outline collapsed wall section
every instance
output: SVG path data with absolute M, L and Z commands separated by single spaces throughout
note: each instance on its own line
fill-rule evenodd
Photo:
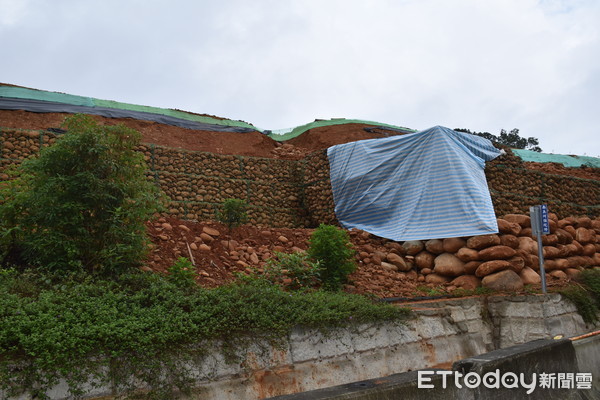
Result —
M 325 150 L 313 152 L 301 160 L 289 160 L 228 155 L 171 148 L 150 144 L 142 144 L 137 150 L 143 153 L 149 168 L 149 177 L 157 183 L 169 198 L 167 214 L 184 219 L 209 220 L 214 219 L 215 211 L 226 198 L 237 198 L 246 200 L 249 205 L 249 221 L 252 225 L 293 228 L 298 227 L 314 227 L 321 223 L 337 224 L 329 175 L 329 164 Z M 507 155 L 487 163 L 485 171 L 496 214 L 500 216 L 512 213 L 528 213 L 530 205 L 547 203 L 551 211 L 561 216 L 588 216 L 592 218 L 600 216 L 600 180 L 554 174 L 528 168 L 522 160 L 508 151 Z M 59 134 L 51 131 L 24 130 L 0 128 L 0 180 L 9 179 L 5 172 L 7 167 L 18 164 L 28 157 L 36 155 L 42 147 L 53 144 Z

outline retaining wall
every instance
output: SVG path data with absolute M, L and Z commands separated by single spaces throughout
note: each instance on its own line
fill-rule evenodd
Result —
M 281 227 L 313 227 L 321 223 L 336 224 L 333 200 L 329 178 L 329 165 L 325 150 L 314 152 L 300 161 L 227 155 L 170 148 L 145 143 L 136 150 L 143 152 L 149 167 L 149 178 L 154 179 L 169 198 L 168 213 L 183 219 L 205 220 L 214 218 L 215 211 L 225 198 L 238 198 L 246 200 L 249 205 L 249 222 L 254 225 Z M 551 211 L 563 217 L 572 215 L 596 217 L 600 216 L 600 181 L 573 177 L 549 174 L 527 169 L 520 159 L 510 153 L 486 164 L 486 174 L 497 216 L 512 213 L 528 213 L 531 204 L 547 203 Z M 57 133 L 47 131 L 4 129 L 0 128 L 0 180 L 7 178 L 3 171 L 10 165 L 19 163 L 27 157 L 37 154 L 41 147 L 51 144 L 56 140 Z
M 351 326 L 324 334 L 316 330 L 297 328 L 290 333 L 282 348 L 276 349 L 265 344 L 255 343 L 248 349 L 236 349 L 242 361 L 228 363 L 217 342 L 204 345 L 214 350 L 190 367 L 195 373 L 197 387 L 192 398 L 207 400 L 259 399 L 273 396 L 305 391 L 426 368 L 448 367 L 455 361 L 487 352 L 497 348 L 558 335 L 573 336 L 585 332 L 587 328 L 573 305 L 556 294 L 531 296 L 501 296 L 485 298 L 470 298 L 413 304 L 415 317 L 404 324 L 398 323 Z M 53 400 L 66 398 L 68 389 L 63 382 L 48 393 Z M 111 396 L 110 386 L 89 389 L 88 398 Z M 516 329 L 507 328 L 512 325 L 518 325 Z

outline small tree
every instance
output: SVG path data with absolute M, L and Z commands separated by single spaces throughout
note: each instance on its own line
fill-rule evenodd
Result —
M 218 221 L 228 226 L 230 232 L 233 227 L 239 226 L 246 222 L 248 218 L 246 213 L 247 205 L 246 200 L 231 198 L 224 201 L 221 210 L 216 211 L 216 217 Z
M 39 157 L 24 161 L 18 169 L 17 179 L 0 191 L 0 217 L 4 223 L 0 228 L 3 237 L 9 232 L 13 239 L 9 246 L 20 249 L 22 259 L 29 264 L 58 272 L 82 270 L 115 273 L 140 262 L 148 247 L 145 222 L 160 206 L 160 191 L 145 177 L 146 167 L 142 154 L 133 150 L 140 140 L 140 133 L 122 125 L 114 126 L 99 126 L 90 116 L 76 115 L 65 119 L 66 134 L 59 138 L 54 145 L 42 150 Z
M 329 290 L 340 290 L 343 284 L 347 282 L 348 275 L 356 269 L 356 265 L 353 258 L 355 253 L 351 243 L 347 232 L 334 226 L 330 225 L 321 224 L 312 235 L 309 241 L 309 247 L 307 253 L 312 260 L 320 264 L 319 275 L 324 287 Z

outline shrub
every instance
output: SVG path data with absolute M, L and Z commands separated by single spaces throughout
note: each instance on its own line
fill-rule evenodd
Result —
M 169 281 L 173 283 L 177 286 L 183 288 L 187 288 L 194 287 L 196 284 L 195 279 L 197 275 L 195 269 L 190 260 L 184 257 L 179 257 L 173 265 L 169 267 L 167 271 L 168 273 L 167 277 Z
M 340 290 L 343 284 L 347 282 L 348 276 L 356 269 L 356 265 L 353 259 L 355 252 L 351 245 L 349 236 L 347 232 L 334 226 L 330 225 L 321 224 L 311 236 L 307 253 L 312 260 L 320 264 L 319 275 L 325 289 L 332 290 Z
M 90 116 L 74 115 L 65 120 L 66 133 L 51 146 L 42 150 L 39 157 L 25 160 L 17 170 L 18 177 L 0 190 L 0 218 L 3 222 L 0 228 L 5 254 L 19 253 L 26 263 L 62 274 L 72 271 L 96 271 L 115 273 L 138 263 L 145 254 L 148 244 L 144 222 L 161 207 L 159 189 L 145 177 L 146 167 L 142 154 L 132 150 L 140 141 L 140 133 L 122 125 L 114 126 L 99 126 Z
M 103 279 L 87 274 L 84 281 L 70 281 L 49 287 L 41 282 L 44 278 L 29 281 L 35 286 L 22 293 L 18 284 L 23 278 L 17 271 L 9 271 L 0 274 L 0 350 L 0 387 L 16 397 L 23 391 L 38 391 L 36 398 L 43 398 L 43 392 L 65 377 L 74 396 L 85 393 L 84 383 L 92 374 L 101 382 L 112 382 L 117 395 L 131 393 L 134 384 L 143 385 L 167 398 L 174 398 L 171 389 L 186 393 L 190 388 L 190 380 L 204 364 L 202 340 L 219 339 L 236 345 L 239 338 L 264 339 L 274 344 L 282 343 L 294 326 L 328 329 L 351 324 L 405 319 L 408 311 L 388 304 L 374 302 L 362 296 L 319 291 L 289 293 L 263 279 L 248 278 L 217 289 L 177 290 L 173 283 L 157 274 L 134 272 L 120 275 L 113 279 Z
M 247 204 L 245 200 L 231 198 L 224 201 L 222 205 L 222 209 L 216 212 L 216 217 L 218 221 L 228 226 L 230 232 L 232 228 L 244 224 L 248 219 L 246 211 L 247 207 Z
M 573 302 L 576 307 L 578 312 L 586 323 L 593 323 L 598 320 L 598 307 L 591 295 L 586 288 L 578 285 L 573 285 L 559 291 L 560 293 Z
M 582 271 L 580 278 L 582 282 L 587 288 L 591 294 L 595 301 L 597 306 L 600 307 L 600 269 L 586 269 Z
M 290 254 L 275 252 L 275 258 L 269 259 L 264 267 L 263 273 L 266 279 L 273 283 L 277 283 L 290 290 L 296 290 L 315 287 L 319 282 L 319 263 L 309 260 L 308 255 L 303 252 L 299 252 Z

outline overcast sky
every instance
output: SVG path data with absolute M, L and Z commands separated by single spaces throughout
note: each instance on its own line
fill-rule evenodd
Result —
M 247 121 L 262 129 L 282 129 L 308 123 L 317 118 L 359 118 L 422 130 L 437 125 L 497 133 L 518 127 L 522 136 L 538 137 L 544 152 L 600 156 L 600 0 L 213 0 L 0 0 L 0 82 L 130 103 L 180 109 Z

